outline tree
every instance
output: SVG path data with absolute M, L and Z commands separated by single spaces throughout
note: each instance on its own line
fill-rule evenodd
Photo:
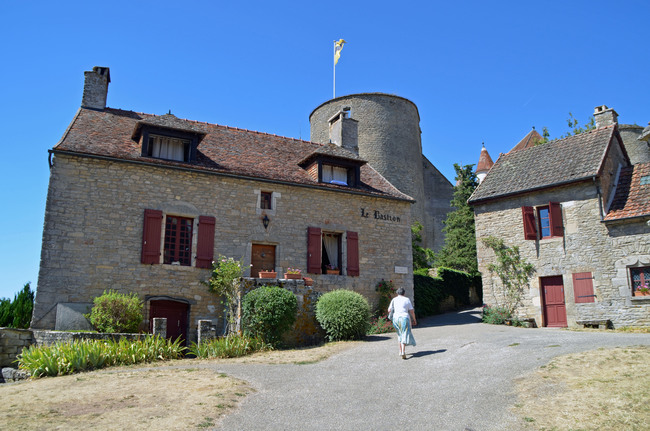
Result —
M 454 188 L 454 194 L 450 205 L 455 209 L 448 214 L 444 224 L 445 243 L 443 247 L 435 256 L 435 265 L 463 271 L 472 274 L 478 274 L 474 214 L 472 208 L 468 205 L 467 201 L 478 185 L 478 180 L 471 164 L 462 167 L 458 164 L 454 164 L 456 175 L 457 184 Z
M 224 298 L 227 309 L 228 332 L 239 332 L 240 328 L 239 315 L 239 311 L 241 300 L 241 281 L 243 273 L 243 263 L 232 258 L 227 258 L 224 256 L 220 256 L 217 260 L 213 262 L 212 275 L 210 279 L 206 282 L 210 291 Z
M 29 327 L 31 320 L 33 310 L 34 298 L 34 293 L 31 289 L 30 282 L 26 283 L 21 291 L 15 295 L 13 301 L 5 298 L 0 299 L 0 327 L 8 327 L 25 329 Z
M 579 121 L 575 118 L 571 112 L 569 112 L 569 117 L 566 121 L 568 126 L 570 130 L 566 135 L 563 135 L 559 138 L 565 138 L 595 129 L 596 128 L 595 121 L 593 115 L 589 117 L 587 122 L 583 126 L 579 126 Z M 545 125 L 543 128 L 542 139 L 537 141 L 534 145 L 539 145 L 544 144 L 550 141 L 550 133 L 547 127 Z
M 497 306 L 502 307 L 512 316 L 520 304 L 524 293 L 524 288 L 528 285 L 528 281 L 535 271 L 533 266 L 520 256 L 519 248 L 517 246 L 509 247 L 504 244 L 504 240 L 491 236 L 482 239 L 482 242 L 495 253 L 496 259 L 496 263 L 492 263 L 488 265 L 488 269 L 491 273 L 495 273 L 501 280 L 503 287 L 502 295 L 497 296 L 495 293 L 494 298 L 497 302 Z
M 411 227 L 412 241 L 413 269 L 427 268 L 431 267 L 431 264 L 434 258 L 434 253 L 432 249 L 421 247 L 422 238 L 420 232 L 423 228 L 422 224 L 416 221 Z

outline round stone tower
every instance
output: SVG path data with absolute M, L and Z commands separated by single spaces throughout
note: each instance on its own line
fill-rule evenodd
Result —
M 423 169 L 423 159 L 419 123 L 420 119 L 418 110 L 415 104 L 409 100 L 398 96 L 381 93 L 362 93 L 338 97 L 325 102 L 312 111 L 310 118 L 311 141 L 321 143 L 333 142 L 346 148 L 350 147 L 332 138 L 333 122 L 339 113 L 344 112 L 357 122 L 358 132 L 358 155 L 365 160 L 383 176 L 402 192 L 414 198 L 416 202 L 412 207 L 412 222 L 419 221 L 426 227 L 423 231 L 423 243 L 427 244 L 427 219 L 425 215 L 425 199 Z

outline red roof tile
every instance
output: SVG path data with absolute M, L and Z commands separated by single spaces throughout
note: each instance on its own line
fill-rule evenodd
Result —
M 534 129 L 532 129 L 516 146 L 511 149 L 509 153 L 533 147 L 539 142 L 543 140 L 542 136 Z
M 647 216 L 650 217 L 650 163 L 644 163 L 623 168 L 621 170 L 615 195 L 607 215 L 604 221 L 609 221 Z
M 489 154 L 486 148 L 483 146 L 481 150 L 479 161 L 476 168 L 476 173 L 485 172 L 489 171 L 494 164 L 494 163 Z

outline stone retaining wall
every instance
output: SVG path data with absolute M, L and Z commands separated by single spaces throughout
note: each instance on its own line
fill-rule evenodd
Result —
M 34 343 L 34 339 L 32 330 L 8 328 L 2 327 L 0 330 L 0 367 L 16 367 L 15 361 L 18 354 L 20 354 L 24 348 Z

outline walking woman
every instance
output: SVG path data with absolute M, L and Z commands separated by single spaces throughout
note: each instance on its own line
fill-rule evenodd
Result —
M 415 347 L 416 343 L 411 331 L 411 322 L 413 326 L 417 325 L 413 306 L 409 298 L 404 296 L 405 292 L 405 288 L 399 288 L 397 291 L 397 296 L 391 300 L 388 310 L 389 314 L 393 313 L 392 321 L 397 333 L 401 359 L 406 359 L 405 351 L 406 345 L 411 345 Z

